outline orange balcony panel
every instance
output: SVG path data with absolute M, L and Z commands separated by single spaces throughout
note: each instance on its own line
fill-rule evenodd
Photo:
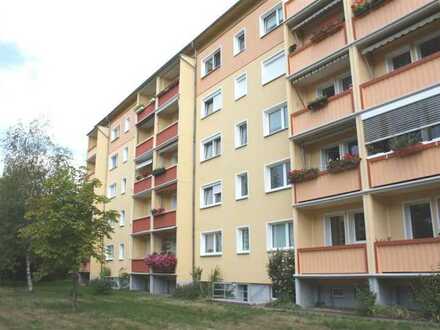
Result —
M 436 84 L 440 81 L 440 52 L 420 60 L 365 83 L 361 85 L 362 103 L 362 107 L 365 109 L 376 106 L 400 97 L 420 90 Z
M 298 203 L 337 195 L 347 193 L 358 191 L 361 189 L 361 181 L 359 168 L 334 174 L 330 174 L 325 172 L 321 173 L 316 179 L 294 184 L 295 195 L 295 202 Z
M 438 175 L 440 175 L 440 142 L 436 141 L 428 144 L 423 144 L 413 147 L 418 150 L 418 152 L 402 157 L 391 154 L 368 160 L 368 167 L 370 183 L 371 187 L 376 187 L 428 177 Z
M 177 165 L 174 165 L 174 166 L 167 168 L 165 173 L 161 175 L 155 177 L 155 187 L 160 186 L 162 185 L 173 181 L 176 180 L 177 176 Z
M 431 2 L 433 0 L 393 0 L 370 12 L 367 15 L 353 18 L 354 30 L 356 39 L 359 39 L 382 28 L 391 23 L 405 16 Z
M 328 56 L 341 49 L 346 45 L 347 41 L 345 30 L 345 28 L 340 29 L 340 30 L 321 41 L 317 43 L 310 43 L 292 53 L 289 57 L 289 73 L 293 74 L 303 69 Z
M 438 268 L 440 261 L 440 238 L 435 238 L 418 239 L 410 240 L 388 241 L 375 242 L 376 261 L 377 273 L 407 273 L 422 272 L 438 272 Z
M 131 268 L 132 273 L 149 273 L 149 269 L 148 265 L 146 265 L 144 260 L 142 259 L 133 259 L 132 262 L 132 270 Z
M 178 95 L 179 91 L 179 82 L 177 81 L 168 87 L 165 91 L 161 92 L 158 96 L 158 106 L 160 107 L 162 106 Z
M 137 122 L 139 123 L 149 116 L 153 113 L 154 113 L 155 109 L 155 102 L 152 102 L 143 109 L 145 110 L 143 110 L 137 114 Z
M 134 194 L 137 194 L 143 192 L 152 188 L 152 177 L 150 176 L 148 177 L 143 179 L 136 182 L 135 181 L 134 188 Z
M 285 4 L 285 8 L 286 18 L 290 18 L 315 1 L 316 0 L 288 0 Z
M 305 109 L 291 114 L 292 134 L 295 135 L 338 120 L 349 115 L 354 112 L 353 97 L 352 91 L 350 90 L 330 98 L 329 97 L 328 103 L 324 108 L 313 111 Z
M 176 226 L 176 211 L 168 211 L 170 212 L 165 212 L 159 215 L 155 216 L 154 217 L 154 229 L 159 229 Z
M 356 244 L 354 245 L 349 245 L 325 247 L 298 249 L 298 272 L 301 274 L 354 274 L 367 273 L 368 270 L 366 244 Z
M 158 146 L 164 143 L 169 140 L 173 139 L 173 138 L 177 137 L 178 131 L 178 122 L 175 123 L 169 126 L 157 134 L 156 143 L 157 147 Z
M 91 159 L 92 157 L 96 156 L 97 151 L 97 147 L 96 145 L 91 147 L 88 150 L 87 155 L 87 159 Z
M 151 218 L 148 216 L 145 217 L 133 220 L 133 226 L 132 233 L 134 234 L 142 232 L 149 231 L 151 226 Z
M 136 158 L 152 150 L 154 145 L 154 136 L 151 137 L 140 144 L 136 147 Z

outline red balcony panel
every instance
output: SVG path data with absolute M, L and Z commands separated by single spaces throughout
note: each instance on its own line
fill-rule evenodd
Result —
M 133 220 L 133 234 L 134 234 L 147 231 L 150 230 L 151 224 L 151 220 L 150 216 L 147 216 L 145 217 Z
M 168 211 L 170 212 L 165 212 L 161 214 L 154 217 L 154 229 L 158 229 L 177 226 L 176 225 L 176 211 Z
M 132 273 L 149 273 L 149 268 L 147 264 L 146 266 L 144 259 L 133 259 L 132 262 Z
M 177 137 L 178 131 L 178 122 L 175 123 L 169 126 L 157 134 L 156 143 L 157 147 L 158 146 L 171 139 Z
M 154 136 L 151 137 L 140 144 L 136 147 L 136 158 L 139 157 L 145 153 L 150 151 L 153 149 L 154 143 Z
M 152 188 L 152 177 L 150 176 L 148 177 L 143 179 L 136 182 L 135 181 L 134 188 L 134 194 L 137 194 L 150 189 Z
M 174 166 L 167 168 L 165 173 L 161 175 L 155 177 L 155 187 L 159 186 L 172 181 L 176 180 L 177 176 L 177 165 L 174 165 Z
M 159 100 L 158 101 L 158 106 L 160 107 L 162 106 L 175 97 L 179 92 L 179 81 L 176 82 L 172 84 L 162 92 L 158 95 Z
M 143 109 L 145 110 L 143 110 L 137 114 L 137 120 L 138 124 L 140 122 L 149 116 L 153 113 L 154 113 L 155 109 L 155 102 L 152 102 Z

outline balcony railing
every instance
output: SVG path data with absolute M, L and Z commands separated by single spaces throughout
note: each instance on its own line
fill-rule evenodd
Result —
M 317 110 L 312 110 L 306 109 L 292 113 L 291 117 L 292 135 L 296 135 L 312 129 L 338 120 L 349 115 L 354 112 L 353 97 L 352 91 L 350 90 L 328 99 L 328 103 L 324 108 Z
M 285 7 L 286 17 L 287 19 L 295 15 L 301 11 L 303 9 L 312 3 L 317 0 L 289 0 L 285 3 Z
M 317 178 L 307 181 L 294 184 L 295 202 L 298 203 L 314 200 L 327 197 L 336 196 L 342 194 L 358 191 L 361 189 L 361 180 L 359 167 L 355 169 L 349 170 L 335 174 L 331 174 L 323 171 Z
M 391 273 L 438 272 L 440 268 L 440 238 L 435 238 L 392 241 L 380 241 L 375 243 L 376 257 L 376 265 L 378 273 Z
M 405 16 L 431 2 L 432 0 L 394 0 L 385 4 L 384 6 L 371 11 L 367 14 L 353 19 L 355 38 L 359 39 L 382 28 L 387 25 Z
M 138 194 L 146 191 L 151 189 L 152 187 L 152 176 L 149 176 L 145 178 L 134 183 L 134 194 Z
M 177 81 L 169 86 L 169 87 L 158 95 L 158 107 L 161 107 L 178 95 L 179 91 L 179 82 Z
M 293 74 L 303 69 L 328 56 L 334 53 L 345 46 L 347 42 L 345 28 L 341 28 L 340 30 L 317 43 L 310 43 L 300 48 L 294 52 L 289 56 L 289 73 Z
M 301 274 L 359 274 L 368 272 L 367 253 L 365 244 L 356 244 L 352 245 L 347 245 L 326 247 L 310 248 L 303 248 L 298 249 L 298 272 Z
M 90 159 L 96 156 L 97 151 L 97 147 L 96 145 L 91 147 L 88 150 L 87 155 L 87 159 Z
M 145 216 L 147 217 L 144 217 L 133 220 L 133 226 L 132 233 L 135 234 L 136 234 L 148 231 L 151 229 L 151 220 L 150 216 Z
M 176 122 L 171 125 L 167 127 L 157 134 L 156 143 L 157 146 L 159 146 L 168 141 L 177 137 L 178 131 L 178 122 Z
M 149 273 L 149 268 L 147 264 L 146 266 L 144 259 L 133 259 L 132 262 L 131 269 L 132 273 Z
M 169 212 L 164 212 L 158 215 L 154 216 L 154 229 L 160 229 L 177 226 L 176 225 L 176 211 L 167 211 Z
M 155 102 L 152 102 L 148 105 L 141 111 L 137 114 L 137 121 L 138 123 L 142 122 L 145 118 L 149 117 L 155 110 Z
M 436 84 L 440 81 L 440 52 L 439 52 L 413 63 L 367 82 L 361 85 L 362 103 L 362 108 L 367 109 L 398 98 L 405 95 L 412 93 Z
M 155 187 L 156 187 L 175 181 L 177 177 L 177 165 L 174 165 L 166 169 L 165 173 L 155 177 Z
M 137 144 L 136 151 L 136 158 L 137 158 L 148 152 L 152 150 L 154 146 L 154 136 L 152 136 L 146 140 L 138 145 Z
M 440 175 L 440 141 L 417 145 L 412 147 L 415 149 L 414 153 L 406 156 L 399 156 L 393 153 L 387 155 L 369 159 L 368 162 L 368 168 L 371 187 L 375 187 L 402 182 L 428 177 L 438 175 Z

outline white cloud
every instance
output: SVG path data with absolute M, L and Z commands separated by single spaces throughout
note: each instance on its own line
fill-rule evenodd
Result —
M 100 120 L 152 73 L 182 48 L 237 0 L 208 1 L 202 0 L 141 1 L 135 0 L 122 1 L 82 0 L 58 1 L 52 0 L 28 1 L 3 1 L 0 5 L 0 41 L 13 42 L 26 58 L 24 65 L 10 69 L 0 70 L 0 131 L 20 120 L 28 120 L 40 117 L 50 120 L 54 139 L 73 150 L 79 162 L 83 162 L 86 149 L 86 133 Z

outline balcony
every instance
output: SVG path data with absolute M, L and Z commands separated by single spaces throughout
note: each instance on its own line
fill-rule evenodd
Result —
M 347 245 L 326 247 L 310 248 L 303 248 L 298 249 L 298 273 L 303 275 L 308 274 L 362 274 L 368 272 L 367 255 L 366 244 L 356 244 L 354 245 Z
M 162 174 L 155 177 L 155 187 L 161 186 L 172 182 L 176 180 L 177 176 L 177 165 L 174 165 L 166 169 L 165 173 Z
M 136 146 L 136 158 L 138 158 L 147 153 L 151 151 L 153 151 L 152 150 L 154 146 L 154 136 L 151 136 L 151 137 Z
M 440 80 L 440 53 L 436 53 L 425 58 L 367 82 L 361 85 L 362 106 L 364 110 L 384 103 L 423 89 L 438 83 Z
M 146 266 L 144 259 L 132 259 L 132 265 L 131 269 L 132 273 L 145 273 L 145 274 L 149 273 L 149 268 L 147 264 Z
M 169 212 L 164 212 L 158 215 L 154 216 L 154 229 L 161 229 L 171 227 L 175 227 L 176 225 L 176 211 L 167 211 Z
M 347 43 L 345 27 L 344 29 L 343 24 L 345 23 L 340 23 L 341 27 L 338 31 L 322 40 L 318 42 L 312 43 L 311 42 L 298 49 L 292 53 L 289 57 L 289 74 L 291 75 L 298 72 L 303 69 L 311 65 L 343 48 Z
M 285 8 L 286 18 L 292 17 L 298 13 L 303 9 L 314 2 L 316 1 L 314 0 L 290 0 L 285 3 Z
M 171 101 L 178 95 L 179 91 L 179 83 L 178 81 L 173 83 L 158 95 L 158 107 L 160 108 L 167 104 L 167 103 Z
M 87 156 L 87 160 L 89 160 L 90 161 L 95 159 L 96 157 L 97 150 L 97 146 L 95 145 L 93 146 L 88 149 Z
M 299 203 L 318 199 L 328 197 L 336 196 L 342 194 L 353 192 L 361 190 L 361 180 L 359 167 L 355 169 L 349 170 L 335 174 L 330 174 L 326 172 L 321 172 L 317 178 L 299 183 L 294 184 L 295 203 Z
M 318 110 L 314 110 L 304 109 L 300 111 L 292 113 L 291 117 L 292 135 L 296 135 L 332 122 L 336 121 L 349 115 L 354 112 L 353 95 L 351 90 L 345 92 L 328 99 L 328 103 L 325 107 Z
M 353 22 L 354 27 L 355 39 L 360 39 L 368 35 L 405 16 L 431 2 L 433 0 L 393 0 L 395 1 L 390 1 L 377 9 L 369 12 L 365 15 L 357 17 L 354 17 Z
M 144 217 L 133 220 L 133 225 L 132 234 L 138 234 L 149 231 L 151 228 L 151 220 L 150 216 L 145 216 L 147 217 Z
M 152 188 L 152 176 L 147 176 L 149 177 L 143 178 L 143 179 L 136 182 L 135 181 L 134 188 L 134 193 L 135 195 L 140 194 L 149 190 Z
M 379 241 L 375 243 L 376 259 L 377 273 L 412 273 L 419 272 L 423 273 L 434 272 L 438 272 L 440 263 L 440 238 L 435 238 L 392 241 Z
M 175 122 L 158 133 L 156 139 L 156 146 L 159 146 L 167 142 L 176 138 L 177 138 L 178 130 L 178 122 Z
M 137 113 L 137 121 L 138 125 L 140 123 L 151 115 L 155 110 L 155 102 L 153 101 L 145 107 L 144 108 L 143 110 Z
M 368 168 L 371 187 L 377 187 L 402 182 L 414 180 L 431 176 L 440 175 L 440 141 L 436 141 L 430 143 L 414 146 L 415 153 L 405 156 L 398 156 L 394 153 L 374 158 L 368 159 Z

